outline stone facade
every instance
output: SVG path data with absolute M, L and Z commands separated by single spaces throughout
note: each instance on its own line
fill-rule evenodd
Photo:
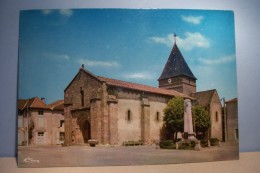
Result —
M 218 96 L 217 92 L 215 92 L 212 98 L 212 100 L 209 107 L 209 110 L 211 122 L 210 137 L 213 138 L 217 138 L 221 140 L 223 139 L 222 136 L 222 107 L 219 96 Z
M 67 144 L 86 143 L 90 139 L 96 139 L 102 143 L 108 143 L 108 135 L 104 133 L 108 133 L 108 107 L 108 94 L 105 88 L 106 86 L 101 83 L 94 75 L 87 75 L 83 71 L 79 71 L 73 80 L 65 90 L 64 96 L 65 108 L 65 124 L 66 132 L 65 139 Z
M 179 92 L 183 93 L 190 96 L 196 92 L 196 81 L 195 79 L 183 76 L 177 76 L 179 77 L 174 77 L 166 79 L 163 79 L 159 81 L 159 87 L 162 88 L 175 90 Z
M 61 109 L 51 108 L 47 105 L 41 100 L 36 97 L 35 98 L 29 99 L 24 103 L 23 107 L 18 108 L 18 145 L 56 145 L 60 144 L 64 142 L 64 131 L 65 133 L 64 126 L 65 128 L 64 121 L 64 115 L 63 106 Z M 63 101 L 60 103 L 63 104 Z
M 186 62 L 175 42 L 161 75 L 158 80 L 159 84 L 159 88 L 153 87 L 97 76 L 86 70 L 82 67 L 64 91 L 64 96 L 65 128 L 66 132 L 65 141 L 67 145 L 83 143 L 88 143 L 88 140 L 93 139 L 97 140 L 102 144 L 115 144 L 120 145 L 126 141 L 142 141 L 146 143 L 157 141 L 163 136 L 161 134 L 163 122 L 163 110 L 170 99 L 177 96 L 188 99 L 194 99 L 194 95 L 199 96 L 196 92 L 196 79 Z M 210 113 L 211 123 L 211 127 L 209 131 L 209 137 L 214 138 L 222 139 L 222 115 L 221 106 L 217 92 L 214 89 L 214 92 L 207 101 L 206 107 Z
M 227 129 L 227 134 L 226 138 L 228 142 L 238 142 L 239 137 L 238 132 L 238 109 L 237 98 L 233 99 L 232 99 L 226 102 L 226 117 Z
M 151 143 L 159 140 L 163 121 L 163 111 L 169 99 L 173 97 L 177 93 L 179 97 L 184 95 L 175 91 L 169 92 L 173 94 L 164 94 L 169 90 L 155 88 L 106 78 L 96 76 L 85 69 L 81 68 L 75 77 L 65 90 L 64 92 L 65 108 L 65 125 L 66 133 L 65 140 L 67 145 L 72 145 L 77 144 L 88 143 L 88 140 L 93 139 L 98 140 L 100 144 L 105 144 L 120 145 L 124 142 L 129 141 L 142 141 L 146 143 Z M 121 83 L 130 87 L 126 87 L 120 86 Z M 145 90 L 138 90 L 138 87 L 143 88 Z M 149 92 L 145 92 L 146 88 Z
M 220 140 L 222 140 L 223 139 L 222 134 L 223 136 L 222 127 L 222 107 L 219 96 L 218 95 L 217 90 L 213 89 L 214 90 L 210 90 L 198 92 L 195 93 L 196 103 L 204 107 L 208 112 L 210 116 L 210 120 L 211 126 L 208 132 L 208 138 L 217 138 Z

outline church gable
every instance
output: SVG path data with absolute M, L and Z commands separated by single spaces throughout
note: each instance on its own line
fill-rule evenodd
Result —
M 219 96 L 217 92 L 217 91 L 216 89 L 212 97 L 211 103 L 216 103 L 221 104 Z
M 208 90 L 206 91 L 196 92 L 195 95 L 195 97 L 199 104 L 200 105 L 204 107 L 206 107 L 210 106 L 210 104 L 212 101 L 213 96 L 216 90 Z
M 101 97 L 102 87 L 102 82 L 93 74 L 82 68 L 79 71 L 67 87 L 64 92 L 65 94 L 64 100 L 65 104 L 73 104 L 73 107 L 89 107 L 90 103 L 90 99 L 95 98 L 99 98 Z

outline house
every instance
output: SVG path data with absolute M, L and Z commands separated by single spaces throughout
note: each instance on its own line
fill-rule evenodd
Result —
M 52 145 L 61 144 L 64 140 L 64 111 L 63 100 L 59 100 L 51 104 L 47 105 L 44 98 L 39 99 L 38 97 L 34 97 L 30 99 L 18 99 L 18 145 Z
M 210 116 L 210 122 L 211 126 L 208 132 L 208 138 L 217 138 L 220 140 L 224 139 L 223 138 L 222 134 L 222 107 L 221 102 L 216 89 L 213 89 L 211 90 L 196 92 L 194 96 L 195 96 L 197 104 L 198 104 L 205 108 L 206 112 L 207 110 Z
M 238 99 L 236 98 L 234 98 L 225 102 L 226 104 L 226 122 L 227 126 L 226 128 L 227 134 L 226 138 L 227 142 L 238 142 L 239 138 L 238 125 Z

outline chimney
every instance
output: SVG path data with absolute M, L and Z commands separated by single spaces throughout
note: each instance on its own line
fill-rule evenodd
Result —
M 41 101 L 45 103 L 45 98 L 43 97 L 42 96 Z
M 81 67 L 82 68 L 84 69 L 84 64 L 82 64 Z

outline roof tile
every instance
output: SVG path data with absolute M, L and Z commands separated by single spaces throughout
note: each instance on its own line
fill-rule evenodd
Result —
M 141 91 L 158 94 L 172 96 L 177 96 L 187 98 L 192 98 L 186 95 L 181 93 L 174 90 L 168 90 L 166 89 L 153 87 L 145 85 L 134 83 L 124 81 L 108 78 L 103 77 L 99 76 L 97 76 L 100 80 L 105 82 L 109 85 L 112 86 L 116 86 L 134 90 Z
M 174 44 L 174 45 L 167 61 L 161 75 L 158 80 L 160 80 L 173 77 L 182 76 L 186 76 L 196 80 L 196 78 L 193 74 L 186 62 L 184 58 L 181 53 L 176 44 Z
M 63 110 L 64 108 L 64 100 L 58 100 L 48 105 L 49 108 L 53 110 Z
M 210 90 L 198 92 L 195 93 L 195 97 L 197 101 L 198 101 L 200 105 L 205 107 L 209 105 L 216 90 L 214 89 L 212 90 Z

